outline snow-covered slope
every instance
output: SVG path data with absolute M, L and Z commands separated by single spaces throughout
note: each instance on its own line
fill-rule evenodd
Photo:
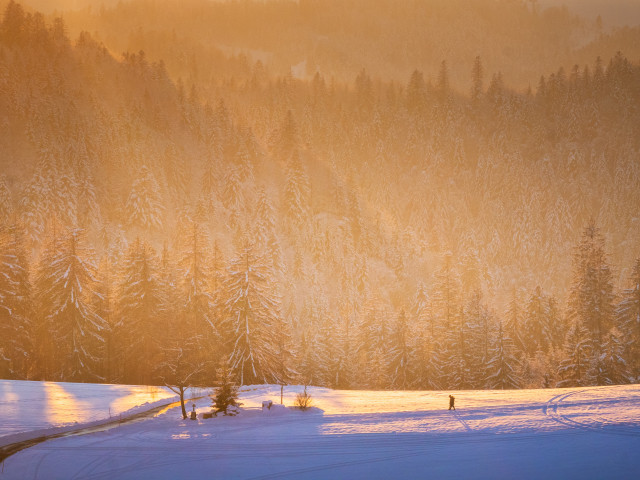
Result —
M 82 425 L 89 425 L 107 421 L 112 418 L 121 418 L 152 407 L 168 403 L 177 396 L 167 388 L 144 386 L 93 384 L 53 382 L 18 381 L 0 380 L 0 446 L 38 436 L 77 428 Z
M 242 388 L 243 411 L 237 416 L 183 421 L 178 408 L 155 418 L 106 431 L 48 441 L 17 453 L 5 460 L 3 478 L 90 478 L 94 479 L 129 478 L 291 478 L 337 479 L 382 478 L 637 478 L 640 464 L 640 385 L 547 390 L 434 392 L 391 392 L 335 391 L 319 388 L 309 388 L 316 408 L 306 412 L 279 407 L 280 388 L 276 386 L 252 386 Z M 300 387 L 285 387 L 284 404 L 291 405 Z M 456 411 L 447 411 L 449 392 L 456 396 Z M 196 402 L 200 414 L 209 409 L 209 398 Z M 261 411 L 261 402 L 272 399 L 276 405 L 269 411 Z

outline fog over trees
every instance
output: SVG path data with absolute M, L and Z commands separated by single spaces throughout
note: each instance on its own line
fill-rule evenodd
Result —
M 515 1 L 357 1 L 183 2 L 131 0 L 47 16 L 11 0 L 2 2 L 0 35 L 0 378 L 214 385 L 222 364 L 238 383 L 302 383 L 341 388 L 396 389 L 536 388 L 638 382 L 640 367 L 640 25 L 607 28 L 594 18 L 577 16 L 571 10 Z

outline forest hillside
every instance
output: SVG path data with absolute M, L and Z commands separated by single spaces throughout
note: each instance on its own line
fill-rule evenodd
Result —
M 640 73 L 637 26 L 603 32 L 598 25 L 562 9 L 538 10 L 523 2 L 413 2 L 409 4 L 329 1 L 271 2 L 152 2 L 139 0 L 49 18 L 13 1 L 6 2 L 0 26 L 0 107 L 1 337 L 0 373 L 9 377 L 147 383 L 176 382 L 194 364 L 203 383 L 214 376 L 219 360 L 228 358 L 241 383 L 297 380 L 341 388 L 495 388 L 622 383 L 638 378 L 640 251 Z

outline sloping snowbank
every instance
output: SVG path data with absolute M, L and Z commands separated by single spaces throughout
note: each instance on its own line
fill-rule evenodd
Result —
M 170 403 L 178 397 L 165 387 L 53 382 L 18 381 L 0 380 L 0 446 L 43 436 L 73 430 L 82 426 L 94 426 L 130 416 L 154 407 Z

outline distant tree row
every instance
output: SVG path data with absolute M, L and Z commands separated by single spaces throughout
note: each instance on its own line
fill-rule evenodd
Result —
M 165 249 L 159 254 L 145 241 L 136 239 L 115 264 L 105 257 L 98 261 L 78 228 L 49 237 L 37 264 L 30 268 L 23 229 L 18 225 L 5 226 L 0 232 L 0 378 L 120 382 L 139 384 L 177 383 L 178 376 L 197 371 L 192 382 L 212 382 L 218 365 L 226 361 L 240 384 L 296 382 L 343 388 L 398 389 L 498 389 L 528 387 L 605 385 L 633 382 L 639 378 L 640 258 L 635 263 L 629 289 L 615 296 L 603 238 L 594 224 L 588 225 L 575 251 L 571 301 L 563 313 L 554 298 L 536 288 L 522 306 L 515 296 L 504 316 L 490 310 L 477 290 L 464 300 L 458 277 L 448 258 L 431 293 L 420 287 L 408 311 L 394 312 L 374 295 L 364 304 L 342 304 L 336 317 L 327 309 L 319 292 L 305 302 L 306 310 L 295 316 L 285 314 L 273 264 L 266 261 L 261 248 L 247 241 L 236 257 L 225 263 L 197 222 L 189 222 L 177 250 Z

